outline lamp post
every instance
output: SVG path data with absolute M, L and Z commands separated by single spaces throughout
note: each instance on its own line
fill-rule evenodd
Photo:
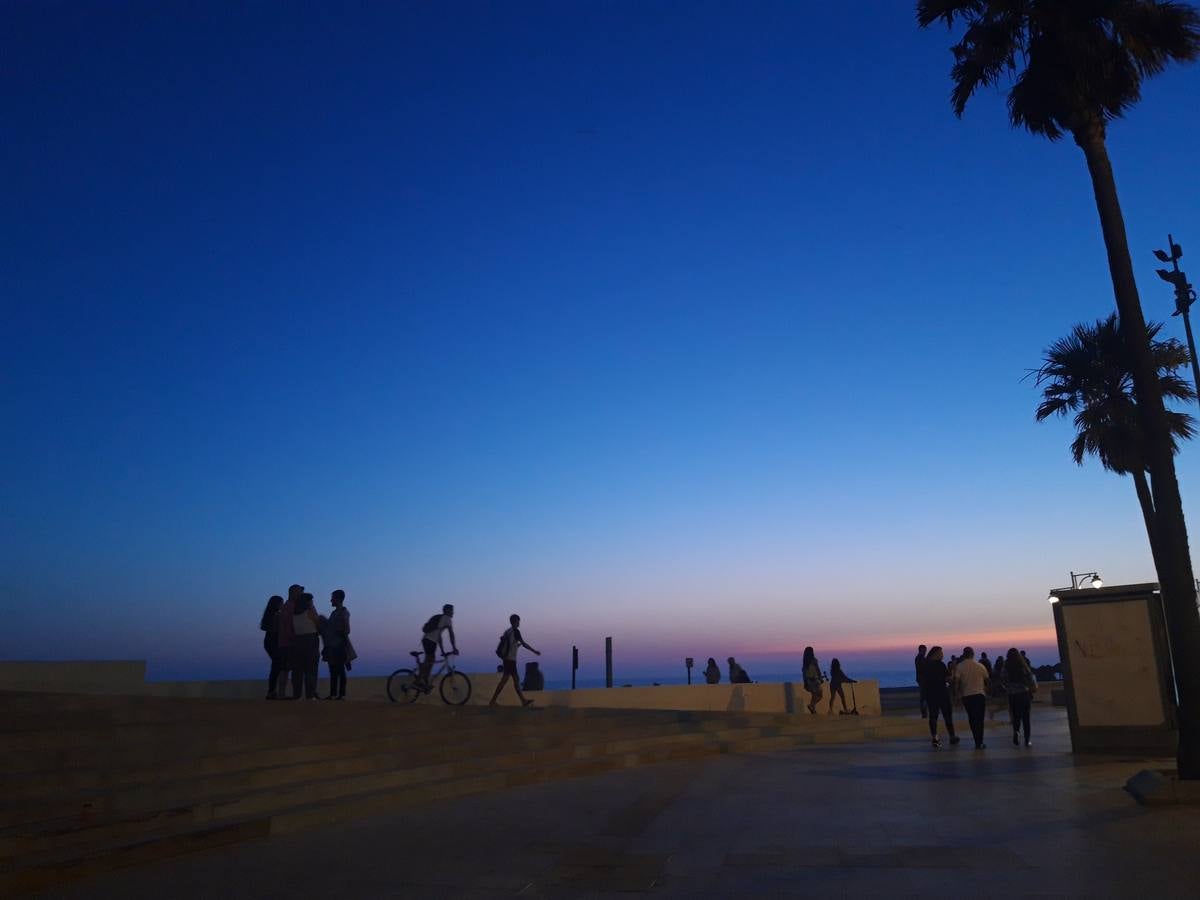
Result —
M 1174 242 L 1173 236 L 1168 234 L 1169 251 L 1154 250 L 1154 255 L 1160 262 L 1171 263 L 1172 269 L 1156 269 L 1157 276 L 1174 286 L 1176 309 L 1172 316 L 1182 316 L 1184 322 L 1193 371 L 1195 387 L 1200 393 L 1200 363 L 1197 359 L 1196 348 L 1190 321 L 1189 308 L 1197 300 L 1196 292 L 1187 281 L 1186 274 L 1179 268 L 1178 261 L 1183 255 L 1182 247 Z
M 1047 599 L 1051 603 L 1055 603 L 1059 601 L 1058 593 L 1067 590 L 1079 590 L 1083 585 L 1084 580 L 1090 578 L 1089 586 L 1097 589 L 1103 587 L 1103 581 L 1098 572 L 1092 572 L 1078 573 L 1070 572 L 1071 586 L 1057 589 L 1052 589 Z

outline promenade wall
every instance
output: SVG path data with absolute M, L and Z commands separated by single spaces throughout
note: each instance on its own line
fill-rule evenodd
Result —
M 0 690 L 139 695 L 207 699 L 261 700 L 266 692 L 265 679 L 210 680 L 146 682 L 144 661 L 73 661 L 65 662 L 0 662 Z M 625 687 L 546 691 L 529 694 L 538 705 L 577 708 L 652 709 L 776 713 L 804 713 L 809 698 L 798 682 L 740 684 L 703 684 Z M 861 715 L 881 715 L 879 683 L 870 678 L 845 688 L 848 703 L 856 702 Z M 351 672 L 346 699 L 356 701 L 387 701 L 385 676 L 355 677 Z M 470 673 L 472 685 L 471 706 L 488 703 L 500 676 L 496 673 Z M 499 701 L 504 705 L 517 705 L 516 693 L 508 685 Z M 826 683 L 818 714 L 828 715 L 828 687 Z M 328 692 L 327 679 L 319 680 L 318 692 L 323 695 Z M 436 692 L 419 703 L 442 703 Z

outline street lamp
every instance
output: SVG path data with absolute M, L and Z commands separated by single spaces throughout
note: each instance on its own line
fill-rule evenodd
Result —
M 1156 269 L 1158 276 L 1173 286 L 1175 293 L 1176 309 L 1172 316 L 1183 316 L 1196 389 L 1200 393 L 1200 362 L 1198 362 L 1189 313 L 1190 306 L 1196 301 L 1196 292 L 1188 282 L 1185 273 L 1179 269 L 1178 261 L 1183 255 L 1182 247 L 1174 242 L 1173 236 L 1168 234 L 1169 251 L 1154 250 L 1154 255 L 1162 263 L 1171 263 L 1172 269 Z
M 1071 586 L 1062 588 L 1052 589 L 1047 599 L 1051 604 L 1059 602 L 1059 592 L 1066 590 L 1078 590 L 1082 588 L 1085 580 L 1090 578 L 1089 586 L 1096 589 L 1103 587 L 1103 581 L 1098 572 L 1075 573 L 1070 571 Z

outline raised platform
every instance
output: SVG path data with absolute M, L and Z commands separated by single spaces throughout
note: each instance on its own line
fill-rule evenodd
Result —
M 265 695 L 265 679 L 246 679 L 145 682 L 145 661 L 0 662 L 0 690 L 67 692 L 103 695 L 133 695 L 201 699 L 258 700 Z M 803 713 L 809 698 L 798 682 L 763 682 L 750 684 L 708 684 L 645 686 L 543 691 L 532 694 L 537 706 L 560 706 L 578 708 L 649 709 L 772 713 Z M 878 681 L 865 679 L 845 687 L 846 698 L 862 715 L 875 716 L 882 714 Z M 350 674 L 347 700 L 387 702 L 386 677 Z M 468 704 L 483 705 L 489 701 L 500 676 L 494 672 L 469 673 L 473 688 Z M 816 713 L 823 716 L 831 713 L 827 683 Z M 517 706 L 516 694 L 509 688 L 498 701 L 505 706 Z M 421 703 L 437 705 L 443 704 L 435 689 L 434 694 L 421 698 Z M 318 691 L 323 697 L 328 691 L 327 678 L 318 681 Z
M 0 694 L 0 893 L 41 887 L 108 869 L 211 846 L 365 816 L 435 800 L 685 758 L 921 735 L 920 720 L 649 710 L 459 708 L 313 702 L 241 702 L 22 693 Z

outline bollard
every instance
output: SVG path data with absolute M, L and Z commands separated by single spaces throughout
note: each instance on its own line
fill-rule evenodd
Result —
M 605 638 L 606 675 L 606 688 L 612 688 L 613 684 L 612 646 L 612 637 L 610 636 Z

